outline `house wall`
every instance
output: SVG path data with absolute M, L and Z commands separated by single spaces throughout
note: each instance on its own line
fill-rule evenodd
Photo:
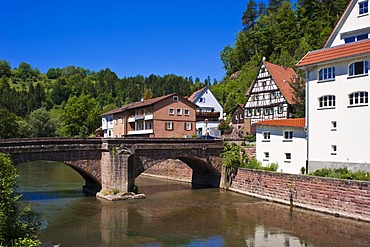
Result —
M 369 146 L 370 130 L 367 126 L 370 114 L 370 108 L 368 104 L 362 106 L 354 107 L 349 106 L 349 94 L 359 91 L 363 91 L 370 92 L 369 74 L 350 78 L 348 75 L 348 67 L 350 63 L 364 59 L 370 62 L 370 57 L 369 55 L 360 59 L 356 58 L 350 58 L 339 62 L 333 63 L 320 67 L 316 67 L 307 72 L 307 81 L 308 79 L 306 103 L 308 131 L 309 135 L 308 142 L 309 154 L 308 152 L 309 164 L 309 172 L 313 171 L 313 169 L 325 167 L 330 163 L 337 167 L 340 166 L 346 166 L 350 168 L 358 169 L 358 164 L 363 164 L 362 169 L 370 171 L 370 151 Z M 318 71 L 323 67 L 335 66 L 335 80 L 323 82 L 318 82 Z M 336 99 L 336 106 L 329 109 L 319 109 L 319 97 L 326 95 L 335 95 Z M 337 126 L 335 129 L 332 125 L 333 120 Z M 332 146 L 336 146 L 337 151 L 334 151 Z
M 272 163 L 278 163 L 279 165 L 278 171 L 286 173 L 299 174 L 302 167 L 306 168 L 307 151 L 306 140 L 306 135 L 303 128 L 282 127 L 270 126 L 265 126 L 257 125 L 256 132 L 256 158 L 265 166 Z M 290 140 L 284 140 L 284 131 L 293 131 L 293 138 Z M 263 132 L 270 132 L 270 140 L 264 140 Z M 286 159 L 285 153 L 291 153 L 291 160 Z M 267 151 L 269 153 L 269 157 L 264 156 Z
M 104 115 L 106 116 L 102 116 L 102 128 L 104 135 L 104 137 L 112 137 L 114 136 L 113 129 L 113 115 Z
M 183 97 L 179 97 L 177 102 L 173 101 L 173 97 L 169 97 L 154 104 L 154 118 L 153 123 L 154 133 L 153 137 L 159 138 L 164 137 L 177 137 L 192 136 L 195 132 L 195 127 L 196 113 L 195 106 L 189 101 Z M 166 130 L 166 122 L 173 122 L 173 130 Z M 190 122 L 192 126 L 192 130 L 185 130 L 185 122 Z M 169 114 L 169 108 L 174 108 L 174 114 L 172 115 Z M 189 109 L 189 117 L 184 114 L 184 109 Z M 177 115 L 177 109 L 181 109 L 181 115 Z
M 350 7 L 353 6 L 353 10 L 348 13 L 348 17 L 346 16 L 343 17 L 347 17 L 346 21 L 340 26 L 334 35 L 332 42 L 330 42 L 326 45 L 329 47 L 340 45 L 345 43 L 344 40 L 345 37 L 352 36 L 358 34 L 370 33 L 369 25 L 370 21 L 370 15 L 368 14 L 363 15 L 359 15 L 359 2 L 363 2 L 363 0 L 357 0 L 359 1 L 354 1 L 352 2 Z M 354 30 L 362 30 L 358 32 L 354 32 Z M 368 30 L 363 30 L 366 29 Z
M 211 89 L 207 89 L 203 94 L 201 97 L 202 98 L 206 99 L 205 100 L 204 102 L 199 102 L 199 99 L 194 102 L 199 108 L 210 108 L 208 107 L 214 108 L 215 113 L 216 112 L 220 112 L 220 115 L 219 120 L 221 120 L 223 116 L 223 108 L 222 106 L 217 99 L 210 90 Z
M 356 181 L 308 176 L 269 172 L 246 169 L 239 168 L 237 174 L 233 178 L 229 190 L 235 191 L 252 196 L 286 204 L 292 204 L 296 206 L 327 213 L 334 214 L 341 216 L 370 221 L 370 182 Z
M 126 134 L 125 130 L 126 120 L 127 120 L 125 117 L 124 112 L 122 112 L 114 114 L 113 127 L 113 133 L 114 137 L 122 137 Z

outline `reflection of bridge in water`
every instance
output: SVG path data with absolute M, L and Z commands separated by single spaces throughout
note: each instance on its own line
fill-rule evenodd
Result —
M 11 154 L 14 164 L 40 160 L 60 162 L 66 164 L 76 170 L 85 180 L 84 190 L 87 192 L 96 192 L 102 189 L 110 190 L 117 189 L 123 192 L 127 192 L 134 186 L 136 177 L 149 168 L 159 162 L 169 159 L 178 159 L 185 163 L 193 170 L 192 179 L 192 184 L 197 186 L 212 187 L 220 187 L 222 164 L 220 157 L 223 148 L 223 142 L 220 140 L 210 140 L 188 139 L 184 138 L 178 139 L 135 139 L 111 138 L 103 139 L 97 138 L 85 139 L 69 138 L 71 139 L 57 138 L 47 138 L 45 139 L 12 139 L 0 140 L 0 152 Z

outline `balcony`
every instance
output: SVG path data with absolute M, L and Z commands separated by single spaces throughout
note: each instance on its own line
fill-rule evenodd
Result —
M 136 121 L 145 120 L 152 120 L 153 118 L 153 114 L 151 113 L 149 114 L 133 115 L 132 115 L 128 118 L 128 122 L 131 123 Z
M 136 130 L 128 131 L 127 135 L 131 135 L 146 134 L 150 134 L 154 133 L 154 130 L 152 129 L 148 129 L 144 130 Z
M 202 121 L 206 119 L 211 120 L 218 120 L 220 116 L 220 112 L 212 112 L 198 111 L 200 112 L 196 112 L 196 117 L 197 121 Z

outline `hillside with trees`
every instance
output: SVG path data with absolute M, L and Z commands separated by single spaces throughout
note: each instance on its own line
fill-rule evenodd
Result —
M 346 0 L 331 1 L 327 0 L 315 1 L 299 0 L 292 3 L 288 1 L 270 0 L 266 7 L 262 2 L 257 4 L 254 0 L 250 0 L 246 6 L 246 10 L 241 15 L 241 22 L 243 27 L 237 35 L 234 44 L 225 46 L 220 55 L 225 71 L 225 78 L 219 83 L 209 77 L 203 81 L 198 78 L 187 78 L 173 74 L 161 76 L 153 75 L 118 78 L 117 74 L 108 68 L 95 72 L 81 67 L 69 66 L 62 68 L 50 68 L 46 73 L 42 73 L 31 65 L 23 62 L 14 68 L 5 60 L 0 60 L 0 138 L 27 137 L 45 137 L 60 136 L 69 137 L 80 136 L 84 137 L 91 136 L 100 125 L 100 114 L 124 104 L 149 98 L 174 93 L 184 96 L 189 96 L 193 92 L 208 85 L 224 107 L 226 113 L 230 113 L 235 106 L 240 103 L 245 103 L 245 93 L 255 77 L 262 58 L 266 57 L 268 61 L 285 66 L 292 66 L 309 51 L 321 48 L 341 14 L 346 4 Z M 297 84 L 296 96 L 298 100 L 304 96 L 302 86 Z

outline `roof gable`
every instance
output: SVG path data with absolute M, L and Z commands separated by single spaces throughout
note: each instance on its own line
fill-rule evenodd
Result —
M 248 97 L 251 93 L 257 81 L 258 77 L 258 76 L 263 68 L 263 64 L 264 65 L 271 76 L 273 80 L 273 81 L 279 89 L 282 94 L 289 104 L 293 104 L 293 90 L 290 84 L 294 79 L 298 77 L 294 70 L 291 68 L 285 67 L 278 65 L 265 61 L 263 61 L 263 62 L 260 66 L 258 73 L 254 81 L 249 88 L 246 95 Z
M 202 97 L 202 96 L 208 88 L 208 86 L 203 88 L 202 88 L 194 92 L 193 93 L 188 99 L 190 101 L 194 103 L 200 98 Z
M 355 36 L 360 34 L 369 33 L 370 31 L 369 24 L 370 20 L 370 16 L 367 14 L 359 14 L 359 3 L 365 1 L 361 0 L 350 0 L 347 5 L 343 13 L 337 22 L 326 42 L 324 48 L 332 47 L 335 46 L 345 44 L 344 39 L 351 36 Z

